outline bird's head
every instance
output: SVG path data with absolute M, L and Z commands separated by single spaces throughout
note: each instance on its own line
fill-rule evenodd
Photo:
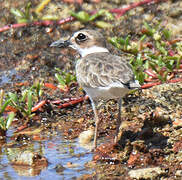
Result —
M 106 43 L 103 36 L 100 32 L 94 30 L 90 30 L 84 29 L 86 30 L 81 30 L 76 32 L 67 40 L 63 40 L 61 39 L 52 43 L 50 46 L 53 47 L 57 47 L 61 48 L 70 47 L 78 51 L 82 57 L 92 53 L 103 52 L 108 52 L 108 50 L 106 47 Z

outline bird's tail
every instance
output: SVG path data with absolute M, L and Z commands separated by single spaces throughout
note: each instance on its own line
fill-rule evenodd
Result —
M 131 82 L 130 81 L 129 85 L 131 89 L 140 89 L 141 87 L 141 85 L 140 85 L 138 80 L 136 80 Z

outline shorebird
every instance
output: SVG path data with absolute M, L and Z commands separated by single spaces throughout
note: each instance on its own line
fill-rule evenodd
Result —
M 100 32 L 93 30 L 84 29 L 74 33 L 68 40 L 63 40 L 61 39 L 54 42 L 49 46 L 53 47 L 57 47 L 62 48 L 70 47 L 78 51 L 81 56 L 81 58 L 77 60 L 76 65 L 76 75 L 78 83 L 88 95 L 91 101 L 92 106 L 95 118 L 94 148 L 94 150 L 97 146 L 98 127 L 100 120 L 98 114 L 97 105 L 100 100 L 106 100 L 115 99 L 118 101 L 119 109 L 117 123 L 116 135 L 114 139 L 115 143 L 117 143 L 119 139 L 118 138 L 119 129 L 121 124 L 121 107 L 122 99 L 131 89 L 140 88 L 140 86 L 138 82 L 135 78 L 131 65 L 127 61 L 126 55 L 121 57 L 116 55 L 111 54 L 106 47 L 106 42 L 103 36 Z

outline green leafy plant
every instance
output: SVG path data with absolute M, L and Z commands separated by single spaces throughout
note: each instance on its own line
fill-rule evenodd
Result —
M 109 39 L 109 42 L 119 49 L 123 49 L 121 50 L 128 52 L 131 50 L 130 40 L 130 36 L 129 34 L 126 38 L 118 37 L 113 37 Z
M 7 99 L 3 104 L 4 92 L 2 89 L 0 92 L 0 129 L 4 131 L 7 131 L 11 124 L 14 118 L 15 114 L 13 112 L 9 113 L 7 117 L 6 117 L 2 114 L 4 113 L 6 108 L 10 103 L 10 99 Z
M 33 106 L 33 93 L 31 89 L 31 87 L 28 91 L 27 89 L 21 92 L 23 93 L 20 95 L 19 95 L 15 93 L 10 92 L 8 93 L 8 97 L 10 101 L 10 105 L 14 107 L 19 113 L 21 113 L 24 118 L 29 119 L 33 117 L 35 115 L 33 114 L 32 114 L 31 110 Z
M 144 22 L 144 28 L 145 26 L 144 33 L 149 36 L 153 36 L 156 31 L 155 29 L 150 26 L 147 22 Z
M 18 10 L 20 9 L 11 8 L 10 12 L 14 15 L 18 23 L 25 23 L 30 22 L 36 19 L 37 19 L 37 18 L 36 14 L 32 11 L 31 10 L 31 4 L 32 3 L 28 2 L 25 7 L 24 11 Z
M 137 57 L 135 57 L 131 58 L 130 63 L 132 65 L 133 69 L 135 75 L 137 80 L 142 84 L 147 75 L 144 73 L 144 69 L 147 68 L 148 64 L 143 62 L 143 60 L 141 54 L 138 54 Z
M 71 74 L 72 73 L 67 73 L 62 71 L 58 68 L 55 69 L 60 73 L 56 73 L 55 76 L 58 82 L 59 82 L 59 86 L 61 89 L 65 89 L 69 86 L 70 86 L 71 83 L 76 82 L 76 76 Z
M 31 89 L 33 92 L 34 96 L 33 96 L 36 101 L 39 101 L 43 93 L 42 87 L 43 85 L 43 81 L 36 81 L 35 83 L 34 81 L 33 87 L 32 85 Z
M 76 12 L 78 13 L 74 12 L 69 13 L 78 20 L 83 23 L 89 23 L 94 21 L 97 26 L 101 28 L 106 28 L 111 27 L 111 24 L 104 21 L 96 21 L 95 20 L 102 16 L 106 17 L 109 20 L 113 20 L 113 15 L 108 11 L 104 9 L 102 9 L 100 10 L 94 14 L 92 15 L 91 15 L 88 13 L 84 11 Z
M 12 112 L 8 114 L 8 117 L 2 117 L 1 115 L 0 120 L 0 128 L 5 131 L 7 131 L 9 128 L 14 118 L 15 114 Z
M 128 53 L 132 54 L 134 57 L 131 58 L 130 62 L 132 66 L 137 79 L 142 83 L 145 81 L 143 80 L 149 76 L 145 73 L 145 69 L 149 69 L 153 71 L 157 78 L 163 82 L 165 82 L 167 79 L 168 74 L 173 71 L 174 68 L 179 68 L 180 60 L 182 56 L 181 50 L 179 49 L 182 49 L 179 42 L 171 45 L 168 40 L 171 40 L 171 33 L 168 29 L 162 28 L 158 25 L 152 27 L 148 24 L 145 21 L 144 26 L 145 29 L 141 32 L 143 33 L 138 41 L 131 40 L 129 35 L 125 38 L 119 37 L 113 37 L 109 39 L 109 42 L 119 49 Z M 176 52 L 176 48 L 178 51 L 175 55 L 171 56 L 169 51 L 173 51 Z

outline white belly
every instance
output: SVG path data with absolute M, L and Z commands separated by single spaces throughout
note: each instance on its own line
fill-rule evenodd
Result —
M 116 99 L 124 97 L 129 91 L 129 89 L 125 87 L 106 87 L 90 88 L 85 87 L 83 88 L 91 99 L 96 100 L 103 100 Z

